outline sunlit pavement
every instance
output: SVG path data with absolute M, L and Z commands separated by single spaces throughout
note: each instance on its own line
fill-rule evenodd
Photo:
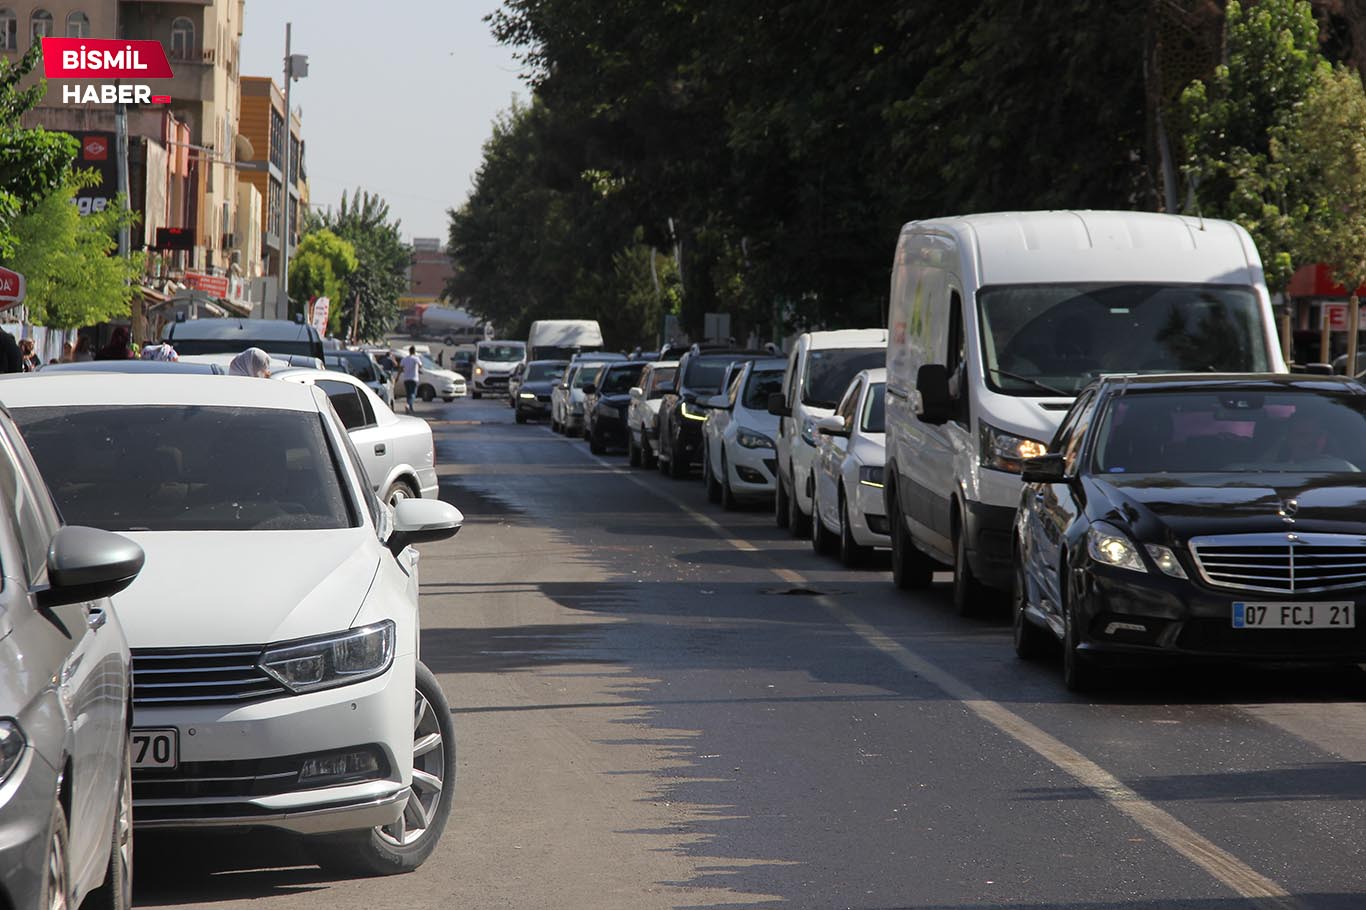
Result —
M 400 878 L 340 880 L 322 874 L 295 841 L 279 836 L 138 838 L 136 897 L 138 906 L 573 908 L 996 908 L 1231 910 L 1256 907 L 1351 908 L 1362 906 L 1366 731 L 1361 673 L 1231 669 L 1132 672 L 1094 699 L 1065 694 L 1056 663 L 1022 664 L 1012 654 L 1005 616 L 969 621 L 952 615 L 945 588 L 917 597 L 898 593 L 882 571 L 848 572 L 775 528 L 766 508 L 727 514 L 706 503 L 703 485 L 627 468 L 622 455 L 594 458 L 583 441 L 554 436 L 544 425 L 515 426 L 505 398 L 418 406 L 436 432 L 443 496 L 466 512 L 466 526 L 455 540 L 423 549 L 423 658 L 443 682 L 456 715 L 460 765 L 454 814 L 438 851 L 420 871 Z

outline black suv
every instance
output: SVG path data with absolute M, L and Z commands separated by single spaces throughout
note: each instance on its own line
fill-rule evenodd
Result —
M 675 389 L 662 399 L 659 412 L 658 469 L 675 478 L 686 477 L 693 466 L 701 463 L 702 428 L 709 411 L 702 402 L 722 391 L 722 383 L 731 363 L 773 356 L 770 351 L 738 350 L 717 350 L 696 345 L 681 357 L 677 370 Z

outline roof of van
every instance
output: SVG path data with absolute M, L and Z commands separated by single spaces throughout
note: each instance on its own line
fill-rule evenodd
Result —
M 206 318 L 173 323 L 167 326 L 164 335 L 165 339 L 182 339 L 186 340 L 230 338 L 235 337 L 253 341 L 306 341 L 316 337 L 316 330 L 310 325 L 284 320 L 249 319 L 239 318 Z
M 816 350 L 847 348 L 881 347 L 887 344 L 888 332 L 884 327 L 874 329 L 852 329 L 814 332 L 806 333 L 809 338 L 809 349 Z
M 957 216 L 907 223 L 902 233 L 944 233 L 957 238 L 975 261 L 978 286 L 1059 282 L 1109 281 L 1211 283 L 1245 286 L 1265 281 L 1254 243 L 1242 228 L 1228 221 L 1145 212 L 1101 211 L 1048 211 L 1040 212 L 1011 212 Z

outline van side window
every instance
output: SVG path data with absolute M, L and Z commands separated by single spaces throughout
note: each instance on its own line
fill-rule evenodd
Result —
M 949 323 L 946 365 L 949 376 L 949 388 L 950 398 L 959 404 L 959 419 L 967 420 L 968 415 L 967 407 L 968 401 L 966 370 L 966 359 L 967 341 L 964 325 L 962 297 L 956 290 L 951 293 L 949 307 Z

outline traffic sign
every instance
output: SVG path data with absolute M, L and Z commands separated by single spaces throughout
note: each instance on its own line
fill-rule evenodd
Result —
M 1330 331 L 1339 332 L 1344 332 L 1348 330 L 1348 303 L 1343 303 L 1322 303 L 1323 317 Z
M 23 275 L 15 271 L 0 266 L 0 309 L 12 307 L 22 302 L 26 293 L 26 282 Z

